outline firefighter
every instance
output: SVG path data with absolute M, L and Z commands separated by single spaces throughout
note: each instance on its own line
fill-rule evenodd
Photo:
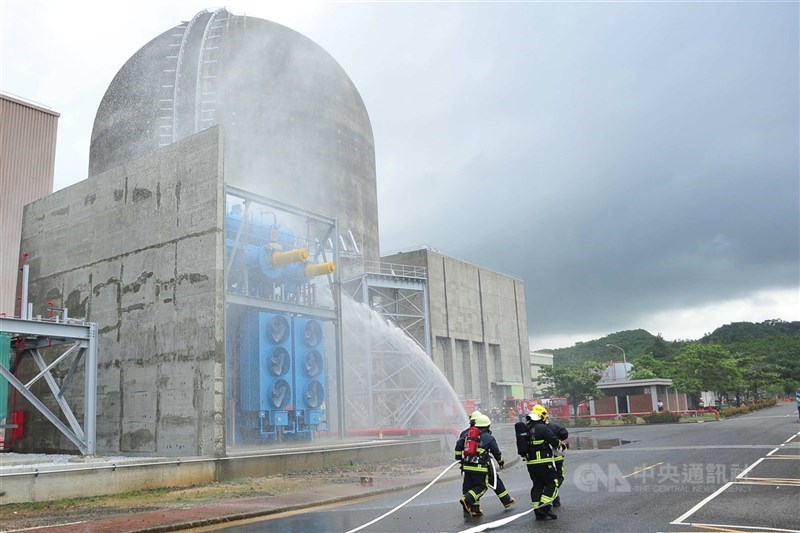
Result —
M 564 471 L 564 454 L 569 447 L 569 443 L 567 440 L 569 437 L 569 431 L 564 427 L 551 421 L 548 415 L 548 420 L 547 424 L 550 426 L 551 430 L 561 443 L 554 457 L 555 461 L 555 465 L 557 472 L 557 487 L 560 492 L 565 478 Z M 560 494 L 557 493 L 555 498 L 552 503 L 552 507 L 561 507 Z
M 504 459 L 495 438 L 490 431 L 491 421 L 488 416 L 476 411 L 470 416 L 470 427 L 463 432 L 456 443 L 455 452 L 455 459 L 461 461 L 461 468 L 463 476 L 461 504 L 465 514 L 475 517 L 483 515 L 480 505 L 480 499 L 485 493 L 492 482 L 496 480 L 494 490 L 506 509 L 515 503 L 515 499 L 510 496 L 499 476 L 497 476 L 490 459 L 490 455 L 494 457 L 500 470 L 504 465 Z M 469 443 L 473 432 L 478 435 L 474 444 Z M 478 429 L 472 431 L 473 427 Z
M 532 481 L 531 498 L 533 508 L 537 520 L 549 519 L 556 519 L 557 515 L 552 512 L 552 504 L 558 494 L 558 475 L 554 459 L 554 451 L 560 448 L 560 442 L 547 423 L 549 417 L 546 409 L 541 405 L 534 405 L 527 419 L 527 423 L 529 430 L 529 443 L 526 453 L 527 468 Z

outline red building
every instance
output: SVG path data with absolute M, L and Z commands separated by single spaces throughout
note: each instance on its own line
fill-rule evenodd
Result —
M 601 380 L 597 388 L 604 393 L 602 397 L 589 402 L 590 415 L 622 415 L 630 413 L 640 414 L 653 412 L 658 410 L 658 401 L 662 402 L 664 411 L 682 411 L 690 409 L 690 401 L 686 394 L 674 389 L 672 379 L 660 379 L 662 378 L 630 380 L 622 378 L 613 380 Z

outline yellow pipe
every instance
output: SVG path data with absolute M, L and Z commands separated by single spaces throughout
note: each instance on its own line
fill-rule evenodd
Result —
M 336 268 L 335 263 L 331 262 L 325 262 L 323 263 L 306 265 L 305 270 L 305 274 L 307 278 L 312 278 L 321 275 L 331 274 L 335 272 Z
M 273 267 L 280 268 L 286 266 L 292 263 L 307 261 L 309 256 L 307 249 L 296 249 L 285 252 L 275 251 L 272 256 Z

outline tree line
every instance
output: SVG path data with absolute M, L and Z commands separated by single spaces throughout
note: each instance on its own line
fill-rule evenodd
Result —
M 714 391 L 719 401 L 757 401 L 767 397 L 791 394 L 800 386 L 800 322 L 787 322 L 777 319 L 758 323 L 742 322 L 725 325 L 696 341 L 687 340 L 667 342 L 659 335 L 652 335 L 644 330 L 634 330 L 615 333 L 598 340 L 577 344 L 571 348 L 554 350 L 554 368 L 543 369 L 543 374 L 535 382 L 543 386 L 546 395 L 567 396 L 575 408 L 582 401 L 600 396 L 596 386 L 607 363 L 613 360 L 620 361 L 620 351 L 606 344 L 614 344 L 625 350 L 628 362 L 634 366 L 629 379 L 668 378 L 680 390 L 687 393 L 697 401 L 702 391 Z

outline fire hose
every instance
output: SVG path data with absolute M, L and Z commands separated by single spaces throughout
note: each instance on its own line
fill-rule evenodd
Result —
M 445 475 L 453 467 L 460 464 L 460 461 L 455 461 L 447 467 L 422 489 L 402 503 L 380 516 L 356 528 L 350 530 L 345 533 L 354 533 L 374 524 L 392 514 L 412 501 L 419 496 Z M 490 457 L 492 464 L 493 479 L 491 484 L 487 484 L 491 489 L 496 489 L 498 476 L 497 472 L 499 465 L 494 459 Z M 502 524 L 493 522 L 479 527 L 480 529 L 474 528 L 468 531 L 473 532 L 483 531 L 490 528 L 497 527 Z M 516 519 L 527 514 L 534 510 L 532 509 L 523 513 L 500 521 L 504 524 Z
M 354 533 L 363 529 L 377 522 L 390 515 L 415 499 L 429 488 L 453 467 L 460 464 L 460 461 L 455 461 L 447 467 L 427 485 L 421 490 L 399 505 L 389 511 L 367 523 L 346 532 L 347 533 Z

